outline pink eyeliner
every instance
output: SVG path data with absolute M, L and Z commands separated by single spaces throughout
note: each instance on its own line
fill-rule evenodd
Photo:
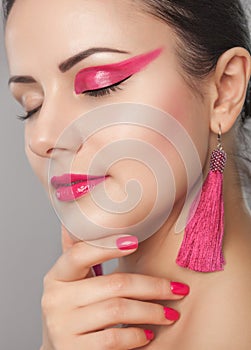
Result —
M 147 53 L 141 54 L 136 56 L 114 64 L 109 64 L 100 66 L 90 67 L 84 69 L 77 73 L 75 80 L 75 90 L 76 94 L 80 94 L 86 91 L 91 90 L 101 89 L 119 82 L 140 71 L 159 56 L 163 49 L 159 48 Z

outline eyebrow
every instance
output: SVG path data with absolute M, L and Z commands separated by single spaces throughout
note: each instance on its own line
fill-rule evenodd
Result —
M 69 58 L 65 61 L 60 64 L 59 67 L 60 71 L 64 73 L 70 69 L 75 65 L 81 61 L 92 55 L 96 53 L 104 52 L 108 52 L 126 54 L 130 54 L 130 52 L 120 50 L 116 49 L 108 48 L 97 47 L 95 48 L 91 48 L 87 50 L 81 52 Z
M 13 76 L 9 79 L 8 84 L 9 86 L 12 83 L 26 83 L 24 84 L 36 83 L 35 79 L 30 76 L 20 76 L 14 75 L 16 76 Z
M 130 54 L 130 52 L 111 48 L 99 47 L 95 47 L 83 51 L 69 58 L 63 62 L 59 64 L 58 69 L 63 73 L 67 72 L 69 70 L 78 63 L 83 60 L 96 53 L 106 52 L 117 53 L 126 54 Z M 26 83 L 24 84 L 36 83 L 36 80 L 30 76 L 20 76 L 16 75 L 9 78 L 8 85 L 12 83 Z

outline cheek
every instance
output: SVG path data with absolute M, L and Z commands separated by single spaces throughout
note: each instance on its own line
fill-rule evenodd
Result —
M 141 198 L 140 202 L 129 215 L 120 215 L 120 223 L 122 223 L 122 219 L 135 216 L 136 220 L 140 220 L 144 217 L 145 213 L 150 211 L 155 203 L 156 197 L 158 192 L 163 192 L 168 186 L 172 186 L 174 180 L 175 192 L 180 197 L 186 190 L 186 176 L 185 169 L 182 158 L 177 151 L 172 143 L 164 137 L 148 128 L 122 125 L 124 126 L 113 127 L 98 133 L 89 141 L 94 145 L 98 143 L 95 139 L 99 140 L 99 146 L 96 150 L 96 152 L 112 144 L 112 148 L 109 147 L 109 152 L 102 159 L 110 159 L 108 166 L 104 168 L 111 177 L 105 184 L 106 195 L 113 201 L 124 201 L 128 200 L 128 194 L 127 189 L 131 189 L 132 203 L 136 202 L 134 195 L 137 197 L 137 187 L 140 186 Z M 84 163 L 84 169 L 88 169 L 89 161 L 85 158 L 80 161 L 80 155 L 73 166 L 79 170 Z M 88 211 L 88 216 L 94 211 L 94 203 L 84 204 L 87 199 L 83 198 L 83 208 Z M 118 145 L 116 142 L 120 143 L 121 156 L 116 152 Z M 168 203 L 168 198 L 161 197 L 164 202 Z M 134 182 L 136 188 L 134 189 L 133 185 L 130 181 Z M 90 160 L 92 157 L 91 152 L 89 152 Z M 99 167 L 99 160 L 95 166 Z M 111 156 L 114 150 L 114 157 Z
M 105 182 L 104 186 L 97 187 L 93 193 L 94 197 L 90 196 L 79 198 L 77 207 L 74 203 L 69 205 L 64 209 L 60 203 L 57 211 L 61 213 L 60 217 L 66 227 L 80 239 L 89 239 L 84 228 L 91 222 L 104 229 L 106 235 L 112 230 L 122 230 L 117 232 L 132 234 L 136 234 L 141 241 L 155 232 L 149 231 L 151 227 L 160 227 L 168 217 L 173 207 L 175 200 L 179 199 L 186 194 L 187 186 L 185 169 L 182 160 L 172 144 L 156 133 L 145 129 L 139 130 L 139 128 L 127 127 L 128 137 L 132 136 L 134 130 L 135 137 L 137 136 L 137 141 L 143 141 L 154 149 L 158 151 L 155 155 L 159 154 L 160 158 L 151 159 L 151 153 L 147 152 L 147 158 L 143 157 L 139 151 L 137 159 L 120 159 L 108 169 L 108 173 L 111 177 Z M 110 134 L 110 141 L 113 135 L 119 135 L 118 128 Z M 80 169 L 80 159 L 76 160 L 74 167 Z M 109 200 L 115 205 L 113 211 L 110 211 Z M 106 131 L 106 136 L 103 132 L 103 140 L 107 139 L 108 133 Z M 129 154 L 128 144 L 126 142 L 126 153 Z M 119 212 L 120 208 L 126 208 L 124 213 Z M 125 129 L 119 133 L 125 137 Z M 100 235 L 96 229 L 91 233 Z M 170 170 L 169 173 L 166 168 L 167 163 Z M 97 198 L 97 202 L 93 199 Z
M 144 91 L 144 100 L 143 102 L 151 105 L 163 111 L 174 118 L 181 126 L 181 127 L 185 129 L 197 150 L 202 164 L 205 162 L 208 148 L 209 138 L 209 117 L 207 108 L 200 96 L 195 95 L 195 94 L 183 79 L 175 70 L 171 70 L 163 74 L 158 74 L 157 78 L 153 74 L 149 75 L 149 84 L 146 83 L 145 86 L 151 86 L 150 89 L 144 89 L 143 84 L 141 87 Z

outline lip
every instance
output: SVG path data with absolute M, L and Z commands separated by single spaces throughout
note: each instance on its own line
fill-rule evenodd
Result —
M 89 175 L 83 174 L 64 174 L 61 176 L 55 176 L 51 178 L 51 185 L 56 189 L 55 195 L 59 201 L 68 202 L 73 201 L 85 195 L 94 189 L 96 185 L 104 181 L 108 177 L 106 176 Z

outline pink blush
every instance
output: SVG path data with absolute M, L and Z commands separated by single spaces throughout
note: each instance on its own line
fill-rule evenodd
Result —
M 159 48 L 148 53 L 142 54 L 128 59 L 118 63 L 99 66 L 91 67 L 86 68 L 82 70 L 76 75 L 75 82 L 75 90 L 76 94 L 80 94 L 86 91 L 90 90 L 94 90 L 104 88 L 119 82 L 138 72 L 147 66 L 151 62 L 159 56 L 163 49 Z

